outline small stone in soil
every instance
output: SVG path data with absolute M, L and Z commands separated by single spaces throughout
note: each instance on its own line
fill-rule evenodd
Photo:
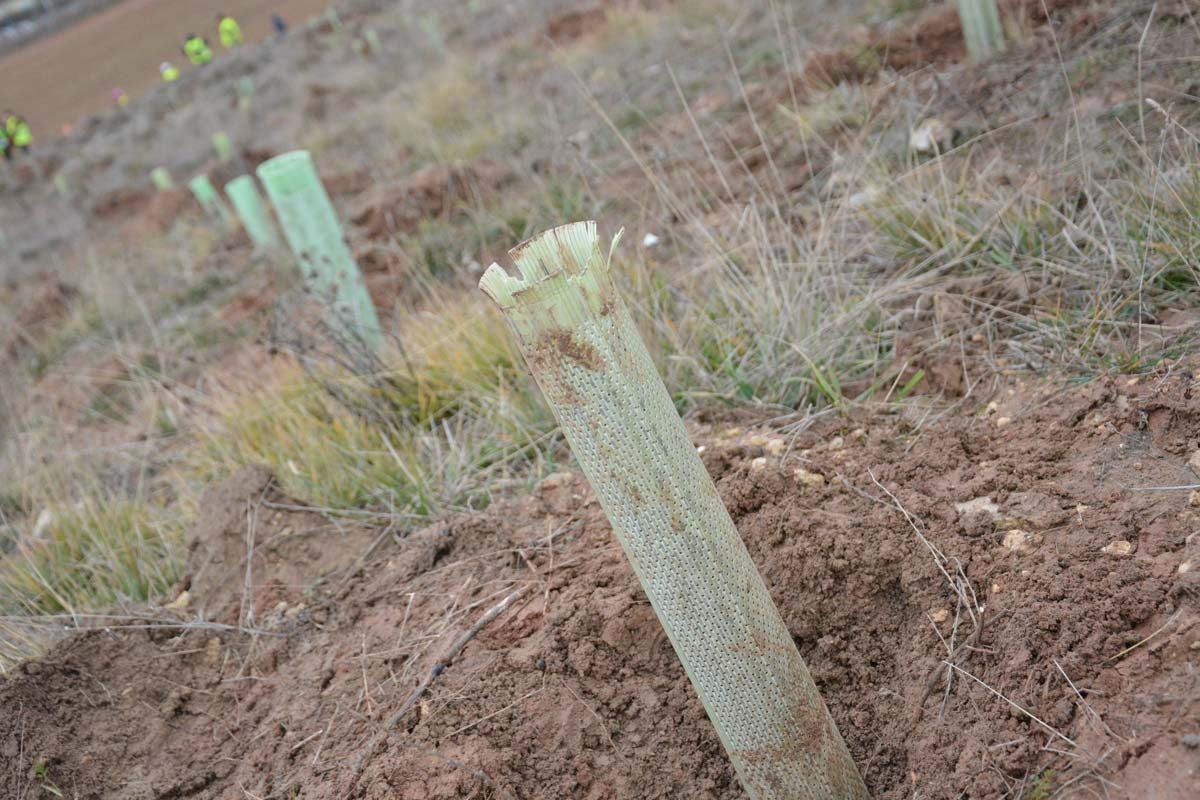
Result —
M 955 509 L 960 515 L 964 515 L 981 512 L 991 515 L 994 517 L 998 515 L 1000 510 L 999 506 L 994 502 L 990 496 L 980 496 L 967 501 L 954 504 Z
M 807 486 L 822 486 L 825 482 L 824 476 L 819 473 L 814 472 L 801 468 L 797 468 L 793 473 L 794 477 L 797 482 Z
M 1012 551 L 1020 553 L 1031 553 L 1043 542 L 1042 534 L 1035 532 L 1030 532 L 1019 529 L 1013 529 L 1006 533 L 1002 541 L 1003 546 Z

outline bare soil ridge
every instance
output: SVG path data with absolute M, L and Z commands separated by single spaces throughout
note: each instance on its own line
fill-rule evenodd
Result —
M 213 625 L 108 627 L 69 638 L 0 687 L 0 751 L 11 768 L 0 773 L 0 791 L 11 797 L 47 781 L 77 797 L 465 797 L 735 798 L 741 795 L 717 740 L 585 482 L 572 474 L 547 479 L 533 496 L 433 525 L 404 539 L 291 508 L 264 470 L 251 470 L 210 491 L 190 541 L 189 579 L 178 588 Z M 1196 559 L 1200 512 L 1184 491 L 1148 491 L 1197 481 L 1189 459 L 1200 441 L 1200 406 L 1193 374 L 1181 369 L 1150 378 L 1106 380 L 1070 395 L 1034 396 L 1005 424 L 992 414 L 954 419 L 914 434 L 902 415 L 870 414 L 786 436 L 766 428 L 749 435 L 712 422 L 696 428 L 705 460 L 876 797 L 950 798 L 1031 796 L 1038 785 L 1062 790 L 1061 796 L 1189 798 L 1199 789 L 1194 658 L 1199 642 Z M 449 644 L 502 597 L 524 587 L 523 598 L 469 641 L 356 776 L 352 764 Z M 964 582 L 950 583 L 922 535 Z M 978 608 L 963 607 L 962 588 Z

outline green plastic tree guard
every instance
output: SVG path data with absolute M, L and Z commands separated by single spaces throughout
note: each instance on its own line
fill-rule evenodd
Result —
M 556 227 L 510 251 L 521 275 L 515 278 L 493 263 L 479 285 L 501 308 L 533 374 L 608 517 L 616 535 L 720 737 L 747 792 L 753 800 L 863 800 L 868 797 L 864 783 L 714 485 L 698 455 L 609 272 L 612 246 L 607 257 L 600 249 L 594 221 Z
M 374 56 L 379 56 L 382 52 L 382 45 L 381 40 L 377 32 L 374 28 L 367 28 L 364 33 L 364 40 L 366 44 L 369 55 Z
M 212 139 L 213 148 L 221 162 L 227 162 L 233 157 L 233 147 L 229 136 L 224 132 L 217 132 Z
M 189 187 L 207 216 L 227 229 L 232 229 L 236 224 L 231 211 L 217 193 L 207 175 L 200 174 L 194 177 L 189 183 Z
M 168 170 L 164 167 L 159 166 L 153 169 L 150 174 L 153 185 L 160 191 L 169 191 L 175 188 L 174 182 Z
M 248 111 L 252 107 L 255 90 L 254 80 L 249 76 L 243 76 L 238 82 L 237 86 L 238 104 L 239 108 L 244 111 Z
M 969 55 L 974 60 L 983 60 L 1004 49 L 1004 35 L 999 16 L 996 0 L 957 0 L 957 6 Z
M 316 171 L 310 153 L 300 150 L 287 153 L 268 160 L 258 167 L 257 173 L 274 207 L 288 245 L 296 258 L 308 287 L 324 303 L 335 331 L 357 337 L 375 349 L 382 343 L 382 332 L 376 312 L 359 269 L 346 244 L 333 207 Z
M 228 182 L 225 187 L 225 192 L 255 247 L 261 250 L 277 250 L 280 244 L 274 225 L 268 212 L 260 197 L 254 177 L 250 175 L 242 175 Z

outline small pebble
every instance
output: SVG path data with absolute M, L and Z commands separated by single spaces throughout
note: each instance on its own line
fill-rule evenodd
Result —
M 996 419 L 995 423 L 997 428 L 1003 427 L 1011 423 L 1012 421 L 1011 417 L 1005 416 L 1001 416 Z
M 819 473 L 810 471 L 803 468 L 798 468 L 792 473 L 797 482 L 807 486 L 821 486 L 825 484 L 825 477 Z
M 767 467 L 767 459 L 764 457 L 759 457 L 752 460 L 750 466 L 751 472 L 761 472 Z
M 844 446 L 845 442 L 843 436 L 835 436 L 830 441 L 828 445 L 828 449 L 834 451 L 841 450 Z
M 559 487 L 569 482 L 573 476 L 571 472 L 556 472 L 549 475 L 540 482 L 536 488 L 540 491 L 548 491 Z
M 947 609 L 941 608 L 930 613 L 930 617 L 933 622 L 939 624 L 946 622 L 950 617 L 950 613 Z
M 765 445 L 765 449 L 769 455 L 778 457 L 778 456 L 782 455 L 786 448 L 786 443 L 781 439 L 776 438 L 768 440 Z
M 1035 532 L 1030 532 L 1019 529 L 1012 529 L 1005 534 L 1002 541 L 1004 547 L 1018 553 L 1031 553 L 1043 542 L 1042 534 Z
M 1189 496 L 1189 505 L 1193 507 L 1200 507 L 1200 490 L 1192 490 Z

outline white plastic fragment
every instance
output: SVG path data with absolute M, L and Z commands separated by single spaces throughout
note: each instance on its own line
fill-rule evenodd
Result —
M 1133 544 L 1126 540 L 1117 540 L 1105 545 L 1101 550 L 1106 554 L 1112 555 L 1120 557 L 1129 556 L 1133 551 Z
M 960 515 L 966 515 L 974 513 L 985 513 L 993 517 L 997 517 L 1000 512 L 1000 508 L 993 500 L 990 496 L 980 496 L 964 502 L 954 503 L 955 511 Z

